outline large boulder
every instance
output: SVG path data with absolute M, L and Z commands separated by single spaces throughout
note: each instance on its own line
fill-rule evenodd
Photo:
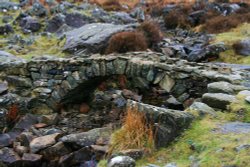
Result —
M 189 126 L 193 119 L 193 117 L 190 113 L 182 111 L 176 110 L 167 109 L 150 105 L 137 102 L 130 100 L 128 100 L 127 105 L 128 108 L 131 108 L 131 110 L 136 110 L 140 112 L 145 113 L 147 119 L 149 123 L 154 123 L 155 139 L 155 143 L 157 147 L 160 147 L 165 146 L 175 139 L 181 132 Z
M 206 103 L 207 105 L 211 107 L 225 110 L 227 109 L 227 105 L 228 105 L 233 102 L 236 101 L 236 97 L 235 96 L 221 93 L 207 93 L 202 96 L 202 102 Z
M 81 53 L 79 52 L 88 53 L 95 53 L 102 52 L 107 44 L 108 40 L 113 34 L 124 31 L 130 31 L 135 29 L 136 25 L 137 24 L 122 25 L 118 25 L 102 23 L 95 23 L 91 24 L 85 25 L 77 29 L 70 31 L 66 33 L 66 42 L 63 49 L 65 51 L 73 53 Z

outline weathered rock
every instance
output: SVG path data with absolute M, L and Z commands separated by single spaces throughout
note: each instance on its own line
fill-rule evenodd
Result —
M 42 17 L 46 15 L 47 15 L 48 12 L 46 8 L 38 2 L 35 2 L 32 6 L 32 7 L 28 12 L 32 15 L 33 15 L 37 16 Z
M 43 115 L 39 118 L 39 122 L 42 123 L 49 125 L 53 125 L 57 124 L 57 123 L 59 120 L 60 119 L 58 114 L 56 113 L 54 114 L 47 115 Z
M 61 14 L 59 14 L 55 16 L 50 20 L 49 20 L 46 27 L 46 31 L 51 32 L 49 33 L 54 33 L 58 31 L 60 27 L 64 24 L 65 20 L 65 16 Z
M 84 25 L 89 23 L 93 22 L 93 19 L 84 15 L 83 15 L 79 13 L 68 13 L 70 14 L 66 14 L 65 19 L 65 23 L 69 26 L 76 28 L 79 28 Z
M 234 85 L 230 83 L 222 81 L 220 82 L 216 82 L 208 84 L 207 89 L 208 87 L 208 92 L 211 93 L 218 93 L 233 94 L 237 93 L 239 91 L 247 89 L 246 87 L 239 85 Z
M 162 88 L 168 92 L 170 92 L 174 86 L 175 85 L 175 81 L 170 77 L 168 75 L 164 75 L 166 76 L 159 82 L 161 83 L 159 83 Z
M 20 160 L 22 159 L 13 151 L 13 149 L 5 147 L 1 149 L 0 150 L 0 161 L 7 165 L 14 165 L 16 163 Z
M 112 132 L 112 129 L 107 127 L 103 128 L 99 128 L 93 129 L 89 131 L 80 133 L 72 134 L 65 136 L 61 138 L 60 137 L 60 141 L 64 142 L 65 143 L 69 143 L 77 145 L 83 147 L 93 145 L 95 145 L 98 139 L 101 138 L 105 138 L 110 139 L 110 136 Z
M 127 107 L 133 109 L 131 110 L 136 110 L 145 114 L 147 118 L 150 123 L 154 123 L 156 135 L 155 136 L 155 143 L 157 147 L 160 147 L 165 146 L 168 144 L 178 136 L 184 129 L 188 127 L 191 122 L 193 118 L 194 117 L 190 114 L 186 112 L 181 111 L 162 108 L 146 104 L 140 103 L 134 101 L 128 100 L 127 103 Z
M 14 32 L 14 31 L 11 25 L 7 24 L 5 25 L 0 26 L 0 35 L 4 35 Z
M 30 127 L 38 122 L 38 120 L 36 116 L 31 114 L 27 114 L 21 118 L 16 124 L 14 127 L 15 130 L 26 130 L 30 128 Z
M 58 138 L 60 134 L 59 133 L 55 133 L 55 134 L 43 136 L 42 137 L 38 137 L 34 139 L 30 142 L 30 149 L 32 153 L 35 153 L 41 150 L 51 146 L 55 144 L 56 142 L 57 136 Z
M 250 96 L 250 91 L 246 90 L 242 90 L 244 91 L 241 91 L 237 94 L 239 95 L 246 96 Z
M 59 165 L 62 166 L 72 166 L 83 163 L 86 161 L 87 161 L 91 160 L 92 156 L 92 152 L 91 151 L 88 147 L 85 147 L 81 149 L 72 153 L 62 156 L 59 161 Z
M 0 134 L 0 147 L 4 147 L 9 146 L 14 143 L 12 142 L 15 141 L 16 138 L 20 133 L 21 132 L 7 132 L 9 133 Z
M 250 103 L 250 96 L 247 96 L 245 99 L 246 102 Z
M 107 167 L 135 167 L 136 165 L 135 160 L 132 158 L 128 156 L 117 156 L 115 157 L 110 159 L 108 163 Z
M 245 39 L 241 41 L 237 44 L 238 46 L 239 47 L 235 48 L 235 52 L 238 54 L 246 56 L 250 56 L 250 38 L 246 39 Z
M 250 123 L 236 122 L 229 122 L 227 123 L 226 123 L 218 127 L 216 131 L 218 131 L 218 132 L 226 134 L 231 133 L 237 133 L 235 134 L 243 133 L 241 134 L 248 133 L 246 134 L 250 133 Z
M 22 165 L 24 166 L 28 166 L 26 167 L 31 166 L 39 166 L 41 163 L 42 159 L 42 155 L 29 153 L 24 153 L 22 157 Z
M 0 95 L 7 92 L 8 88 L 8 84 L 5 82 L 0 82 Z
M 73 53 L 83 51 L 86 53 L 94 53 L 101 52 L 105 47 L 109 38 L 114 34 L 123 31 L 127 31 L 132 30 L 134 29 L 136 25 L 135 24 L 129 25 L 116 25 L 112 24 L 96 23 L 92 23 L 94 24 L 89 24 L 81 27 L 77 29 L 70 31 L 66 33 L 66 42 L 64 46 L 64 50 Z
M 20 20 L 20 25 L 25 33 L 34 32 L 36 32 L 40 30 L 41 26 L 40 22 L 38 22 L 40 21 L 36 19 L 29 16 L 28 17 L 22 18 L 21 22 Z
M 193 111 L 197 111 L 199 116 L 203 116 L 208 115 L 215 116 L 216 114 L 214 109 L 210 107 L 206 104 L 199 102 L 195 102 L 188 108 Z
M 172 96 L 173 97 L 168 98 L 164 103 L 164 105 L 168 108 L 178 110 L 183 110 L 184 109 L 183 104 L 179 102 L 176 98 Z
M 207 93 L 202 96 L 202 102 L 203 102 L 209 106 L 214 108 L 223 109 L 223 110 L 227 109 L 227 105 L 228 105 L 233 102 L 237 100 L 236 99 L 235 96 L 221 93 Z
M 6 64 L 11 62 L 18 61 L 22 61 L 22 59 L 11 54 L 7 52 L 3 51 L 0 50 L 0 65 L 4 63 Z
M 64 143 L 60 142 L 56 143 L 56 144 L 41 151 L 40 154 L 43 155 L 45 159 L 49 160 L 58 159 L 58 158 L 67 154 L 70 154 L 71 150 L 67 147 L 66 147 Z
M 238 153 L 239 152 L 242 150 L 246 150 L 250 149 L 250 144 L 243 144 L 241 145 L 236 147 L 235 149 Z

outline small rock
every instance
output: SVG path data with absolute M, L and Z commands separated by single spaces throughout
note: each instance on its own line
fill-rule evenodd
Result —
M 1 149 L 0 150 L 0 161 L 8 165 L 10 165 L 20 160 L 22 159 L 18 156 L 18 154 L 13 151 L 13 149 L 5 147 Z
M 7 92 L 8 88 L 8 84 L 5 82 L 1 82 L 0 85 L 0 95 Z
M 228 105 L 233 102 L 236 101 L 237 101 L 235 97 L 235 96 L 230 95 L 221 93 L 207 93 L 202 96 L 202 102 L 203 102 L 209 106 L 215 108 L 226 110 L 227 109 L 227 105 Z
M 36 32 L 40 30 L 41 26 L 42 25 L 38 22 L 40 21 L 36 19 L 29 16 L 24 18 L 20 21 L 20 26 L 21 26 L 24 32 Z
M 240 152 L 241 150 L 245 150 L 250 149 L 250 144 L 243 144 L 239 146 L 234 149 L 238 152 Z
M 37 119 L 40 121 L 38 122 L 43 123 L 48 125 L 52 125 L 57 124 L 57 123 L 59 120 L 60 119 L 58 114 L 56 112 L 55 114 L 43 115 Z
M 16 146 L 15 148 L 14 146 L 14 151 L 18 153 L 18 155 L 22 156 L 24 153 L 28 153 L 29 149 L 28 147 L 22 146 Z
M 6 25 L 0 26 L 0 35 L 4 35 L 14 32 L 14 31 L 11 25 L 7 24 Z
M 245 90 L 241 91 L 237 94 L 239 95 L 246 96 L 250 96 L 250 91 L 248 90 Z
M 245 39 L 241 41 L 239 43 L 238 42 L 236 47 L 235 45 L 235 52 L 238 54 L 246 56 L 250 56 L 250 38 L 246 39 Z
M 170 92 L 174 86 L 175 85 L 175 81 L 167 75 L 165 75 L 165 76 L 160 82 L 160 84 L 161 88 L 162 88 L 168 92 Z
M 16 124 L 14 127 L 14 129 L 18 130 L 22 130 L 29 129 L 30 127 L 38 122 L 38 120 L 36 116 L 31 114 L 27 114 L 21 118 Z
M 72 153 L 62 156 L 59 161 L 59 165 L 62 166 L 72 166 L 89 161 L 92 159 L 92 153 L 90 149 L 86 147 L 85 147 L 81 149 Z
M 164 166 L 165 167 L 177 167 L 177 164 L 175 163 L 169 163 Z
M 215 116 L 216 114 L 215 115 L 215 111 L 214 109 L 210 107 L 206 104 L 199 102 L 194 102 L 189 108 L 189 109 L 197 111 L 199 116 L 203 116 L 209 114 L 207 115 Z
M 230 94 L 234 94 L 234 91 L 230 83 L 226 82 L 214 82 L 216 83 L 212 83 L 208 84 L 208 92 L 211 93 L 223 93 Z
M 107 165 L 107 167 L 135 167 L 136 165 L 135 160 L 132 158 L 128 156 L 117 156 L 115 157 L 110 159 Z
M 246 102 L 250 103 L 250 96 L 247 96 L 245 99 Z
M 35 154 L 29 153 L 24 153 L 22 158 L 23 166 L 40 166 L 42 159 L 42 155 Z
M 50 146 L 51 146 L 56 143 L 56 138 L 61 134 L 59 133 L 55 133 L 55 134 L 43 136 L 42 137 L 38 137 L 34 139 L 30 142 L 30 149 L 32 153 L 35 153 Z
M 65 136 L 61 138 L 60 137 L 60 141 L 64 142 L 65 143 L 69 143 L 78 145 L 82 147 L 86 146 L 95 145 L 98 139 L 101 138 L 107 138 L 109 139 L 112 132 L 112 129 L 107 127 L 103 128 L 99 128 L 93 129 L 89 131 L 80 133 L 72 134 Z
M 171 98 L 170 96 L 169 100 L 168 98 L 164 104 L 164 106 L 165 104 L 167 108 L 179 110 L 183 110 L 184 108 L 182 104 L 182 103 L 179 102 L 176 98 L 172 96 Z
M 67 154 L 70 154 L 71 150 L 67 148 L 63 142 L 60 142 L 56 143 L 56 144 L 41 151 L 40 154 L 44 156 L 44 158 L 49 160 L 58 159 L 58 158 Z

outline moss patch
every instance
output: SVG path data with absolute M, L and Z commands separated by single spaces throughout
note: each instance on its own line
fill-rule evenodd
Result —
M 246 57 L 246 56 L 237 55 L 232 48 L 232 44 L 233 44 L 237 41 L 242 40 L 248 38 L 250 38 L 250 25 L 249 23 L 245 23 L 240 26 L 228 32 L 222 33 L 216 35 L 214 41 L 211 43 L 224 42 L 227 46 L 228 44 L 228 50 L 220 54 L 218 61 L 229 63 L 240 64 L 250 64 L 250 56 Z
M 58 39 L 57 37 L 53 36 L 37 36 L 34 43 L 30 45 L 25 45 L 25 47 L 19 52 L 18 52 L 14 50 L 9 50 L 9 52 L 17 56 L 27 59 L 29 59 L 33 57 L 45 55 L 48 55 L 60 57 L 64 57 L 65 56 L 65 52 L 64 54 L 61 49 L 63 46 L 65 42 L 65 39 Z
M 224 134 L 213 132 L 213 131 L 219 124 L 223 123 L 226 117 L 225 113 L 219 113 L 217 119 L 212 119 L 208 117 L 202 120 L 199 120 L 193 123 L 190 129 L 185 132 L 177 141 L 173 143 L 167 148 L 163 148 L 151 156 L 145 157 L 136 163 L 138 166 L 142 166 L 148 163 L 153 163 L 161 166 L 171 162 L 175 162 L 180 167 L 187 167 L 194 163 L 198 163 L 202 166 L 222 166 L 231 165 L 244 166 L 250 163 L 249 153 L 246 151 L 235 152 L 235 147 L 244 144 L 250 143 L 250 134 Z
M 241 95 L 237 95 L 237 97 L 238 101 L 233 103 L 229 106 L 230 111 L 235 115 L 236 119 L 241 121 L 250 123 L 250 104 L 248 104 L 245 100 L 245 96 Z

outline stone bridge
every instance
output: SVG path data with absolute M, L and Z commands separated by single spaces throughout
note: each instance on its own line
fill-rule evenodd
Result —
M 103 56 L 97 54 L 90 57 L 84 58 L 77 57 L 73 58 L 64 58 L 46 57 L 36 58 L 29 61 L 17 61 L 9 63 L 1 63 L 0 66 L 1 91 L 0 102 L 1 107 L 5 107 L 12 103 L 13 99 L 22 103 L 23 110 L 34 110 L 49 109 L 56 110 L 58 104 L 71 103 L 77 103 L 79 98 L 87 100 L 92 91 L 97 87 L 100 82 L 113 75 L 124 75 L 131 80 L 135 81 L 134 83 L 148 88 L 152 85 L 158 85 L 179 99 L 185 99 L 185 97 L 194 96 L 199 97 L 202 93 L 206 92 L 206 87 L 208 83 L 216 81 L 227 81 L 233 83 L 239 83 L 242 78 L 242 72 L 216 66 L 199 63 L 188 62 L 184 60 L 169 58 L 162 54 L 151 52 L 134 52 L 123 54 L 114 54 Z

